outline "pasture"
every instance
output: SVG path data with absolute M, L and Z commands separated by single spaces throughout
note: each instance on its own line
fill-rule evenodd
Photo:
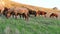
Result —
M 17 19 L 11 18 L 7 19 L 4 17 L 0 17 L 0 34 L 60 34 L 60 19 L 55 18 L 57 19 L 51 18 L 46 18 L 39 16 L 41 17 L 30 17 L 30 20 L 28 22 L 21 18 Z

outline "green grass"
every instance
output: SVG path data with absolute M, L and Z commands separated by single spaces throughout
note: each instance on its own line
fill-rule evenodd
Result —
M 60 20 L 58 19 L 57 19 L 52 18 L 54 19 L 50 18 L 37 17 L 30 17 L 30 20 L 28 22 L 24 20 L 21 18 L 22 19 L 18 18 L 20 19 L 15 19 L 13 18 L 7 19 L 4 17 L 0 17 L 0 34 L 60 34 Z

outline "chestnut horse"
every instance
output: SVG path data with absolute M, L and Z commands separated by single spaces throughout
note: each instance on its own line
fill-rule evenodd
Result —
M 16 7 L 16 8 L 8 10 L 7 14 L 7 18 L 8 18 L 12 15 L 15 15 L 16 20 L 17 18 L 17 16 L 20 15 L 21 17 L 21 15 L 26 19 L 24 20 L 28 20 L 29 15 L 28 17 L 29 12 L 28 14 L 28 9 L 24 8 L 20 8 Z
M 53 13 L 51 14 L 50 15 L 50 19 L 52 17 L 56 17 L 57 19 L 58 15 L 59 14 Z
M 44 15 L 46 17 L 47 12 L 43 11 L 37 11 L 37 15 L 39 16 L 40 15 Z

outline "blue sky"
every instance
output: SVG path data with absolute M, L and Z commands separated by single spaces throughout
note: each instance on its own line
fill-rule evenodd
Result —
M 60 9 L 60 0 L 11 0 L 19 3 L 26 4 L 36 6 L 48 8 L 58 7 L 56 8 Z

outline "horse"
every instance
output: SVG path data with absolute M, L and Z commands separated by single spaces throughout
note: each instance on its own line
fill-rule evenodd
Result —
M 5 15 L 7 19 L 12 16 L 14 17 L 15 13 L 14 15 L 14 11 L 15 7 L 13 7 L 9 8 L 6 12 L 5 10 Z
M 1 14 L 5 15 L 6 17 L 6 14 L 9 9 L 6 7 L 5 6 Z
M 52 17 L 54 17 L 58 18 L 58 14 L 54 13 L 51 13 L 50 15 L 50 19 Z
M 32 10 L 29 10 L 29 15 L 34 15 L 36 18 L 36 11 Z
M 7 8 L 6 6 L 3 12 L 3 15 L 7 16 L 5 17 L 8 18 L 12 16 L 13 18 L 15 16 L 14 11 L 15 7 L 12 7 L 8 9 Z M 9 14 L 11 15 L 8 15 Z
M 26 7 L 23 8 L 27 8 L 29 12 L 29 18 L 30 16 L 30 15 L 34 15 L 36 18 L 36 11 L 34 10 L 32 10 Z
M 39 16 L 40 15 L 44 15 L 46 17 L 47 12 L 43 11 L 37 11 L 37 15 Z
M 24 19 L 25 17 L 25 20 L 28 20 L 29 15 L 28 17 L 29 12 L 28 14 L 28 9 L 24 8 L 19 7 L 21 8 L 19 8 L 17 7 L 12 10 L 11 9 L 9 10 L 8 11 L 6 15 L 7 15 L 7 19 L 8 18 L 12 15 L 15 15 L 16 20 L 18 15 L 21 16 L 22 15 Z
M 2 15 L 6 15 L 6 13 L 8 10 L 8 8 L 6 7 L 2 7 L 4 8 L 0 8 L 0 17 Z
M 17 7 L 14 12 L 17 19 L 17 15 L 24 15 L 22 16 L 26 19 L 24 20 L 28 20 L 29 16 L 29 14 L 28 9 L 24 8 L 19 8 Z

